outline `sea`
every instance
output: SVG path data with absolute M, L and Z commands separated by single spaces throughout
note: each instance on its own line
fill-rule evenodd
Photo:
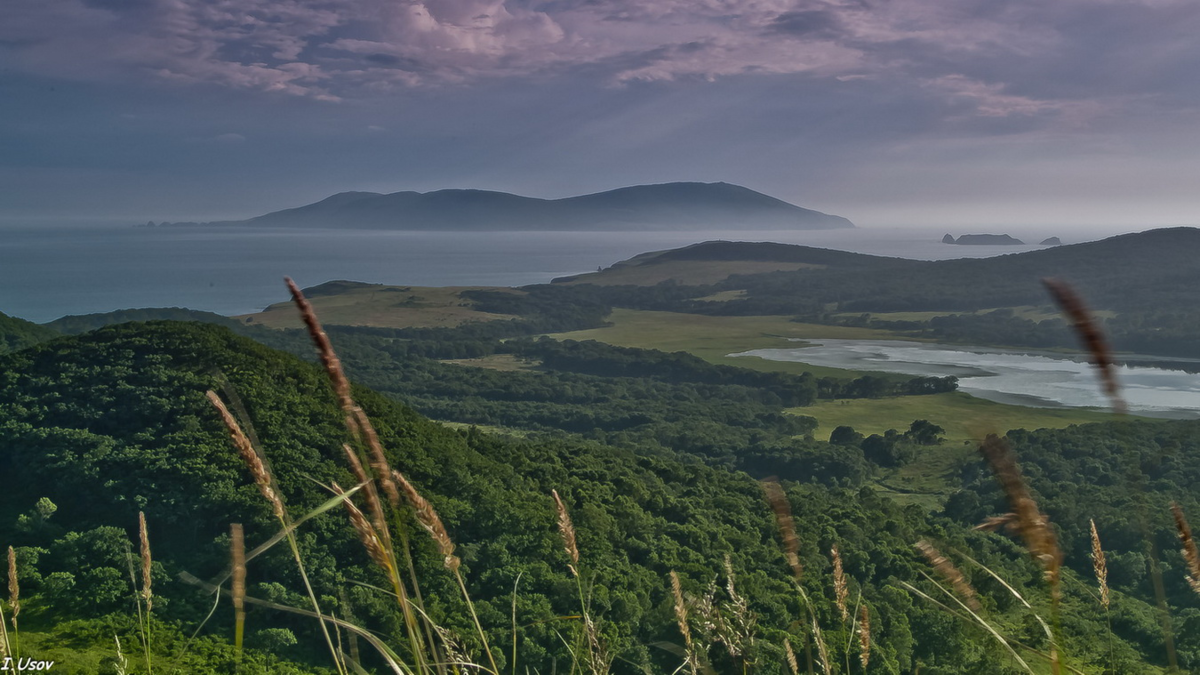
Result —
M 0 224 L 0 312 L 41 323 L 64 316 L 145 307 L 183 307 L 229 315 L 251 313 L 288 298 L 282 277 L 291 276 L 304 288 L 335 279 L 413 286 L 521 286 L 592 271 L 643 253 L 708 241 L 772 241 L 878 255 L 928 260 L 1004 255 L 1042 249 L 1036 242 L 1055 235 L 1068 245 L 1146 228 L 1098 228 L 1065 232 L 1051 228 L 993 228 L 985 233 L 1006 233 L 1030 243 L 1018 246 L 962 246 L 942 244 L 945 227 L 878 227 L 817 231 L 751 231 L 717 230 L 646 232 L 462 232 L 182 227 L 135 227 L 124 223 L 64 224 L 32 223 Z M 1045 406 L 1098 407 L 1104 405 L 1085 363 L 1062 355 L 896 342 L 825 341 L 817 345 L 754 355 L 848 368 L 926 374 L 958 374 L 962 390 L 997 401 Z M 1180 371 L 1131 365 L 1121 372 L 1135 412 L 1176 417 L 1200 417 L 1200 377 Z M 954 236 L 981 231 L 949 229 Z
M 780 242 L 864 253 L 926 260 L 1001 255 L 1045 248 L 1035 244 L 1054 235 L 1067 244 L 1096 239 L 1139 228 L 1110 228 L 1067 233 L 1050 227 L 996 229 L 1030 243 L 1023 246 L 959 246 L 940 243 L 946 228 L 880 227 L 816 231 L 740 231 L 727 229 L 645 232 L 461 232 L 189 227 L 134 227 L 128 224 L 9 223 L 0 227 L 0 312 L 41 323 L 64 316 L 143 307 L 184 307 L 232 316 L 254 312 L 287 298 L 282 278 L 289 275 L 303 287 L 334 280 L 420 286 L 517 286 L 549 282 L 555 278 L 593 271 L 644 252 L 668 249 L 711 240 Z M 953 236 L 976 232 L 948 230 Z

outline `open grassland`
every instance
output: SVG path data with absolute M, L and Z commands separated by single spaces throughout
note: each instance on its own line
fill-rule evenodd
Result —
M 509 315 L 482 312 L 475 309 L 472 302 L 461 295 L 463 291 L 474 290 L 479 287 L 420 287 L 373 285 L 364 285 L 333 294 L 312 296 L 310 301 L 328 325 L 374 326 L 392 328 L 429 327 L 454 327 L 470 321 L 484 321 L 515 318 Z M 289 301 L 271 305 L 262 312 L 234 317 L 252 325 L 260 325 L 272 328 L 299 328 L 303 326 Z M 490 289 L 518 293 L 522 292 L 515 289 Z
M 887 339 L 901 337 L 891 332 L 865 328 L 798 323 L 785 316 L 722 317 L 668 312 L 616 309 L 608 318 L 611 325 L 601 328 L 557 334 L 552 336 L 559 339 L 594 340 L 619 346 L 652 349 L 670 352 L 683 351 L 694 354 L 712 363 L 730 365 L 764 371 L 778 371 L 794 373 L 810 372 L 818 376 L 860 376 L 862 372 L 812 366 L 806 364 L 770 361 L 754 357 L 730 357 L 731 353 L 764 348 L 785 348 L 801 346 L 795 340 L 830 338 L 851 339 Z
M 960 445 L 966 441 L 977 441 L 988 433 L 1002 434 L 1011 429 L 1064 428 L 1073 424 L 1109 421 L 1115 418 L 1111 413 L 1069 408 L 1037 408 L 996 403 L 958 391 L 930 395 L 826 401 L 812 407 L 792 408 L 789 412 L 816 418 L 819 424 L 815 437 L 824 438 L 838 426 L 849 425 L 865 435 L 882 434 L 890 428 L 904 432 L 914 420 L 925 419 L 946 429 L 946 443 Z
M 1052 305 L 1045 305 L 1039 306 L 1025 305 L 1003 308 L 990 308 L 971 311 L 957 312 L 953 311 L 875 312 L 868 313 L 871 319 L 883 321 L 907 321 L 924 322 L 938 317 L 962 315 L 983 315 L 1004 309 L 1012 310 L 1015 317 L 1036 322 L 1040 322 L 1045 320 L 1062 318 L 1061 310 Z M 1117 312 L 1106 310 L 1097 310 L 1092 312 L 1094 316 L 1104 319 L 1114 318 Z M 859 318 L 864 313 L 843 312 L 833 315 L 839 318 Z
M 703 285 L 716 283 L 735 275 L 761 274 L 770 272 L 820 268 L 825 266 L 804 263 L 764 261 L 707 261 L 668 260 L 659 262 L 652 261 L 639 264 L 619 264 L 597 272 L 577 276 L 563 283 L 604 285 L 655 285 L 664 281 L 673 280 L 684 285 Z
M 539 366 L 541 362 L 509 354 L 494 354 L 483 357 L 462 359 L 446 359 L 441 362 L 451 364 L 505 372 L 532 370 Z
M 925 419 L 945 429 L 945 441 L 940 445 L 922 447 L 915 461 L 879 477 L 875 484 L 876 489 L 903 503 L 916 503 L 927 509 L 937 508 L 958 484 L 958 468 L 966 461 L 977 461 L 976 450 L 981 439 L 989 433 L 1003 434 L 1011 429 L 1060 429 L 1076 424 L 1109 421 L 1118 418 L 1110 413 L 1089 410 L 1037 408 L 997 403 L 974 397 L 962 392 L 951 392 L 931 395 L 828 401 L 809 407 L 789 409 L 791 413 L 813 417 L 819 422 L 814 437 L 825 439 L 838 426 L 851 426 L 863 435 L 882 434 L 889 428 L 904 432 L 914 420 Z

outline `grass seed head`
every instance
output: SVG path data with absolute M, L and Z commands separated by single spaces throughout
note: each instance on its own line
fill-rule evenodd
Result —
M 1188 582 L 1194 591 L 1200 594 L 1200 556 L 1189 525 L 1180 506 L 1176 503 L 1172 503 L 1171 508 L 1180 540 L 1183 554 L 1188 570 Z
M 10 545 L 7 551 L 8 573 L 7 579 L 11 617 L 15 628 L 17 616 L 19 615 L 21 607 L 20 598 L 20 589 L 18 579 L 15 549 Z
M 141 594 L 146 606 L 146 611 L 150 612 L 152 608 L 152 579 L 151 570 L 152 560 L 147 528 L 147 524 L 144 512 L 139 512 L 139 527 L 141 570 L 143 587 Z
M 1120 394 L 1120 390 L 1115 373 L 1115 365 L 1109 345 L 1095 318 L 1076 291 L 1063 280 L 1045 277 L 1042 282 L 1056 302 L 1070 320 L 1077 335 L 1090 355 L 1091 362 L 1097 370 L 1106 393 L 1112 403 L 1114 411 L 1121 413 L 1125 412 L 1126 405 Z
M 838 547 L 835 543 L 831 549 L 831 556 L 833 568 L 833 578 L 835 594 L 835 601 L 842 617 L 843 622 L 848 622 L 850 618 L 848 607 L 848 600 L 849 592 L 847 580 L 844 572 L 843 563 Z
M 390 573 L 392 566 L 391 560 L 386 551 L 378 534 L 367 518 L 348 496 L 342 503 L 348 514 L 351 523 L 365 549 L 372 561 L 385 571 Z M 344 495 L 345 491 L 334 481 L 332 488 L 336 494 Z
M 1027 487 L 1011 450 L 1005 440 L 994 434 L 989 434 L 980 447 L 980 452 L 989 465 L 1004 491 L 1015 519 L 1014 526 L 1034 559 L 1041 565 L 1054 593 L 1057 594 L 1062 558 L 1055 534 L 1046 515 L 1041 512 Z
M 219 413 L 234 446 L 248 468 L 261 494 L 271 505 L 274 515 L 280 520 L 284 519 L 285 514 L 282 502 L 272 485 L 271 478 L 258 454 L 236 420 L 216 393 L 210 390 L 205 395 Z
M 555 501 L 559 531 L 563 541 L 565 550 L 571 561 L 569 568 L 573 575 L 579 576 L 578 567 L 580 556 L 576 540 L 576 532 L 569 514 L 561 498 L 556 490 L 552 490 L 552 495 Z
M 671 569 L 670 577 L 674 602 L 674 611 L 679 628 L 684 639 L 685 647 L 685 663 L 688 667 L 689 671 L 695 675 L 698 671 L 697 665 L 698 659 L 690 630 L 688 612 L 679 576 L 675 571 Z
M 795 654 L 790 642 L 790 638 L 785 637 L 784 642 L 786 660 L 792 675 L 800 675 L 799 665 Z
M 803 569 L 800 559 L 800 546 L 793 517 L 788 500 L 780 484 L 772 479 L 762 483 L 769 504 L 774 514 L 781 536 L 785 557 L 796 581 L 800 581 L 803 575 Z
M 340 362 L 311 305 L 291 278 L 285 276 L 285 281 L 311 338 L 317 350 L 322 365 L 327 373 L 343 411 L 350 412 L 354 405 L 350 392 L 350 386 Z
M 343 444 L 343 449 L 354 475 L 358 482 L 364 486 L 362 491 L 365 497 L 368 511 L 371 517 L 372 524 L 380 536 L 385 546 L 390 547 L 390 531 L 387 525 L 385 513 L 373 480 L 368 477 L 357 454 L 349 444 Z
M 823 634 L 814 614 L 811 619 L 811 626 L 813 633 L 813 637 L 817 647 L 817 654 L 818 664 L 824 675 L 832 675 L 832 664 L 829 653 Z
M 393 471 L 392 476 L 399 485 L 414 510 L 417 520 L 430 535 L 438 548 L 439 552 L 443 557 L 446 568 L 452 570 L 457 570 L 461 563 L 460 559 L 454 555 L 455 546 L 435 509 L 399 471 Z
M 917 548 L 939 575 L 952 586 L 960 598 L 972 610 L 977 612 L 981 609 L 976 592 L 963 574 L 956 566 L 931 544 L 924 539 L 915 544 Z
M 1094 520 L 1090 520 L 1090 528 L 1091 534 L 1093 569 L 1098 582 L 1100 597 L 1100 601 L 1105 610 L 1109 610 L 1110 600 L 1109 588 L 1107 581 L 1107 571 L 1106 560 L 1096 526 Z

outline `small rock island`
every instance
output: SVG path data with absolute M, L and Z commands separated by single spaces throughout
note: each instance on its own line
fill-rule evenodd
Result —
M 942 243 L 948 244 L 969 245 L 1024 245 L 1024 242 L 1009 235 L 1005 234 L 969 234 L 960 236 L 956 239 L 951 235 L 947 233 L 942 239 Z

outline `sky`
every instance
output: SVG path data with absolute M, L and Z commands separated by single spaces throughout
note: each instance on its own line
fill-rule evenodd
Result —
M 165 220 L 241 218 L 316 201 L 336 192 L 484 188 L 553 199 L 637 184 L 684 180 L 733 182 L 867 226 L 960 225 L 1156 226 L 1200 223 L 1200 39 L 1200 3 L 1188 0 L 226 0 L 3 0 L 0 14 L 0 220 L 98 219 Z

